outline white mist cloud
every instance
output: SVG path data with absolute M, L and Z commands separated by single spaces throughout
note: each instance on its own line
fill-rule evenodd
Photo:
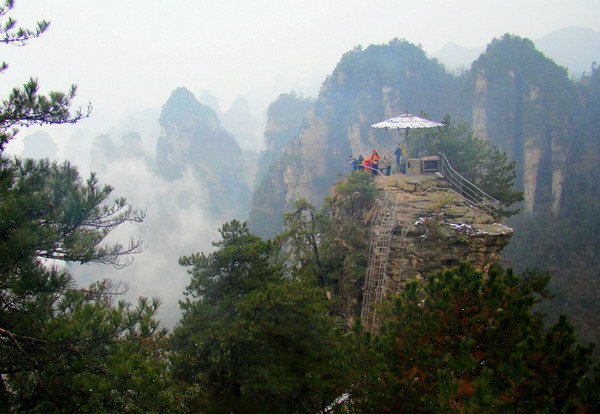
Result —
M 105 265 L 95 265 L 73 266 L 72 270 L 78 282 L 84 284 L 107 277 L 125 282 L 130 286 L 125 298 L 130 301 L 136 301 L 138 296 L 159 297 L 164 301 L 158 316 L 166 326 L 171 327 L 178 321 L 180 313 L 178 301 L 183 298 L 183 291 L 189 283 L 189 276 L 184 268 L 178 265 L 179 257 L 200 251 L 208 252 L 213 249 L 211 242 L 218 239 L 217 229 L 221 224 L 207 214 L 207 193 L 203 185 L 195 179 L 190 171 L 186 172 L 183 177 L 173 182 L 169 182 L 155 175 L 143 159 L 130 159 L 111 163 L 108 171 L 99 175 L 100 180 L 115 187 L 112 198 L 123 196 L 133 206 L 146 212 L 146 217 L 143 223 L 122 225 L 111 234 L 110 239 L 125 243 L 132 237 L 142 239 L 147 247 L 143 253 L 135 255 L 133 264 L 120 270 Z

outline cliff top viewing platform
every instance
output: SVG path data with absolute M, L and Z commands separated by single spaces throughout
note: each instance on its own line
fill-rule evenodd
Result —
M 448 181 L 438 173 L 419 173 L 415 174 L 393 174 L 389 176 L 377 176 L 374 184 L 380 189 L 385 191 L 396 203 L 405 204 L 410 204 L 413 208 L 415 219 L 420 214 L 430 214 L 434 212 L 445 216 L 447 220 L 455 222 L 482 225 L 492 224 L 496 222 L 496 218 L 487 212 L 480 209 L 459 193 L 452 189 Z
M 491 264 L 499 260 L 500 253 L 510 239 L 513 230 L 497 222 L 494 216 L 485 208 L 480 208 L 481 201 L 473 201 L 454 189 L 451 182 L 439 172 L 416 172 L 409 169 L 407 174 L 397 174 L 376 177 L 375 184 L 382 192 L 370 215 L 371 233 L 369 264 L 363 292 L 363 303 L 361 317 L 366 328 L 376 334 L 381 323 L 378 307 L 382 302 L 400 291 L 407 282 L 421 279 L 433 272 L 453 267 L 465 261 L 484 273 L 489 271 Z

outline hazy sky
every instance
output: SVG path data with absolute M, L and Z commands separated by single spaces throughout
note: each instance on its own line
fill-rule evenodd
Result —
M 486 44 L 493 38 L 509 32 L 535 39 L 561 28 L 579 26 L 600 31 L 600 0 L 504 0 L 500 1 L 458 0 L 405 1 L 401 0 L 311 0 L 295 1 L 279 0 L 229 1 L 181 0 L 161 1 L 135 0 L 17 0 L 13 15 L 21 25 L 30 26 L 38 19 L 47 19 L 53 23 L 47 33 L 24 48 L 2 46 L 2 58 L 12 66 L 3 76 L 0 94 L 34 76 L 39 79 L 45 92 L 50 89 L 64 90 L 72 83 L 78 84 L 80 103 L 93 102 L 94 112 L 91 122 L 104 122 L 106 117 L 119 115 L 126 108 L 160 108 L 175 87 L 186 86 L 197 95 L 205 88 L 220 99 L 222 109 L 226 109 L 238 95 L 252 95 L 270 101 L 279 93 L 320 83 L 325 75 L 331 72 L 343 53 L 360 44 L 385 43 L 397 36 L 420 45 L 431 55 L 449 41 L 468 47 Z

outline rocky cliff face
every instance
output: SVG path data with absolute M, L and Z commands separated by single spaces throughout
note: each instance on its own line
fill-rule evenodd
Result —
M 350 154 L 357 156 L 370 154 L 375 147 L 382 153 L 386 149 L 394 150 L 398 142 L 397 132 L 375 130 L 369 125 L 408 110 L 417 113 L 425 107 L 433 118 L 442 118 L 444 114 L 460 106 L 439 98 L 438 94 L 454 94 L 459 86 L 440 64 L 428 58 L 420 48 L 407 42 L 396 39 L 387 45 L 372 45 L 364 50 L 358 48 L 344 55 L 330 77 L 324 82 L 319 98 L 309 112 L 303 127 L 296 139 L 286 145 L 284 151 L 269 177 L 269 187 L 283 189 L 284 193 L 273 197 L 284 200 L 287 205 L 302 197 L 316 205 L 320 204 L 339 174 L 347 172 L 346 160 Z M 254 210 L 261 208 L 255 203 Z
M 422 110 L 427 112 L 429 118 L 440 121 L 447 113 L 455 120 L 471 122 L 476 136 L 488 139 L 515 162 L 518 188 L 526 194 L 521 214 L 511 218 L 510 223 L 517 231 L 504 255 L 505 263 L 520 270 L 534 267 L 551 270 L 559 296 L 555 303 L 559 312 L 569 312 L 579 326 L 594 332 L 594 341 L 600 339 L 599 306 L 595 293 L 599 284 L 600 232 L 598 228 L 600 180 L 597 173 L 600 166 L 600 105 L 600 68 L 593 68 L 591 75 L 578 82 L 569 80 L 567 72 L 535 49 L 534 45 L 526 39 L 507 35 L 493 41 L 468 71 L 458 76 L 450 76 L 441 65 L 430 59 L 417 47 L 402 41 L 356 49 L 344 55 L 333 72 L 325 81 L 313 111 L 296 139 L 285 147 L 285 151 L 275 163 L 253 207 L 271 227 L 261 236 L 272 236 L 281 231 L 280 214 L 298 197 L 304 197 L 316 204 L 320 203 L 339 174 L 347 172 L 345 161 L 348 156 L 369 153 L 374 147 L 380 151 L 397 146 L 397 132 L 375 130 L 369 125 L 406 111 L 418 114 Z
M 222 127 L 217 115 L 212 109 L 198 102 L 192 93 L 185 88 L 176 88 L 163 107 L 159 121 L 161 126 L 161 135 L 157 142 L 156 168 L 160 175 L 169 180 L 174 180 L 182 176 L 186 169 L 190 169 L 196 177 L 206 185 L 209 191 L 211 209 L 214 214 L 224 220 L 245 217 L 249 205 L 250 195 L 247 179 L 248 175 L 242 151 L 235 138 Z
M 307 118 L 315 101 L 292 92 L 288 94 L 281 94 L 269 107 L 267 113 L 267 126 L 264 134 L 265 150 L 260 154 L 258 170 L 256 177 L 257 184 L 253 199 L 253 204 L 249 219 L 249 225 L 254 233 L 263 237 L 270 237 L 278 234 L 281 230 L 282 211 L 290 207 L 297 198 L 306 196 L 293 191 L 288 195 L 288 188 L 297 189 L 306 188 L 306 183 L 310 182 L 308 171 L 298 156 L 289 156 L 299 151 L 291 144 L 293 140 L 297 147 L 299 140 L 295 141 L 304 124 L 307 124 Z M 290 144 L 288 151 L 284 157 L 284 148 Z
M 314 104 L 314 99 L 310 98 L 306 98 L 293 92 L 281 94 L 274 102 L 269 105 L 267 112 L 267 126 L 264 134 L 265 148 L 265 152 L 270 152 L 279 157 L 283 152 L 284 148 L 289 142 L 298 137 L 299 132 L 306 123 L 307 114 Z
M 492 217 L 477 210 L 456 194 L 442 189 L 445 184 L 442 178 L 426 184 L 438 187 L 424 193 L 413 190 L 407 191 L 401 188 L 391 194 L 403 205 L 410 205 L 411 209 L 398 209 L 397 214 L 398 223 L 406 223 L 406 228 L 400 227 L 395 229 L 391 247 L 392 258 L 390 262 L 393 277 L 400 285 L 406 281 L 422 278 L 433 272 L 456 266 L 462 261 L 468 262 L 481 272 L 487 273 L 491 265 L 499 260 L 502 249 L 507 245 L 513 233 L 512 229 L 494 221 Z
M 382 320 L 378 313 L 378 305 L 400 291 L 407 282 L 421 279 L 434 272 L 454 267 L 465 261 L 473 265 L 477 270 L 486 273 L 492 264 L 498 261 L 502 250 L 510 240 L 513 230 L 494 221 L 492 217 L 478 210 L 457 194 L 446 189 L 447 185 L 443 179 L 424 175 L 413 176 L 395 175 L 389 177 L 378 177 L 377 185 L 384 190 L 383 196 L 389 198 L 389 208 L 380 202 L 372 216 L 370 266 L 363 291 L 362 321 L 366 328 L 376 331 Z M 381 214 L 390 215 L 393 220 L 381 219 Z
M 291 157 L 300 159 L 311 182 L 303 182 L 303 189 L 288 185 L 289 199 L 298 194 L 310 194 L 309 201 L 319 204 L 338 174 L 347 172 L 345 163 L 349 155 L 369 155 L 375 147 L 382 153 L 386 149 L 394 149 L 398 141 L 397 132 L 376 130 L 369 125 L 408 110 L 418 112 L 423 108 L 429 108 L 432 116 L 441 118 L 446 110 L 450 109 L 443 100 L 437 99 L 435 89 L 442 93 L 449 92 L 456 87 L 452 77 L 438 63 L 427 58 L 422 50 L 408 42 L 396 40 L 387 45 L 373 45 L 364 50 L 358 48 L 344 55 L 330 77 L 324 82 L 320 96 L 308 118 L 307 126 L 302 130 L 297 142 L 285 149 Z
M 536 49 L 530 40 L 507 35 L 500 39 L 494 40 L 480 58 L 474 62 L 471 72 L 474 95 L 472 115 L 474 131 L 481 137 L 488 138 L 517 163 L 517 186 L 525 193 L 524 213 L 533 214 L 536 209 L 549 210 L 556 214 L 560 207 L 566 170 L 566 160 L 573 134 L 572 129 L 575 112 L 576 90 L 575 85 L 569 81 L 566 70 L 553 62 Z
M 565 140 L 556 140 L 555 135 L 549 134 L 544 147 L 530 146 L 535 151 L 527 151 L 532 161 L 538 160 L 540 174 L 533 174 L 534 168 L 530 168 L 529 180 L 537 179 L 535 204 L 528 206 L 534 210 L 532 215 L 520 215 L 511 220 L 511 224 L 517 229 L 516 234 L 506 251 L 504 257 L 505 262 L 519 271 L 530 267 L 549 271 L 552 277 L 551 288 L 557 297 L 542 310 L 554 318 L 563 312 L 573 319 L 579 334 L 585 340 L 600 341 L 600 303 L 597 299 L 600 286 L 600 207 L 598 195 L 600 191 L 600 176 L 597 172 L 600 166 L 600 70 L 597 66 L 591 74 L 577 83 L 578 100 L 576 115 L 567 106 L 560 108 L 570 116 L 570 128 Z M 555 196 L 552 200 L 552 208 L 541 208 L 550 205 L 548 183 L 552 183 L 553 194 L 561 193 L 560 201 Z

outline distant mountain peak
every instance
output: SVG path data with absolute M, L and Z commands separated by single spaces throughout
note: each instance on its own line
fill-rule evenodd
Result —
M 205 89 L 203 90 L 202 90 L 198 98 L 198 101 L 203 104 L 210 107 L 212 109 L 218 114 L 222 113 L 219 102 L 218 98 L 216 97 L 207 90 Z
M 473 61 L 475 61 L 479 56 L 485 50 L 485 46 L 479 46 L 471 48 L 465 48 L 453 42 L 448 42 L 432 56 L 436 58 L 449 69 L 462 68 L 460 67 L 469 68 Z
M 568 68 L 571 75 L 577 75 L 590 70 L 592 62 L 600 60 L 600 33 L 589 28 L 577 27 L 565 27 L 554 31 L 543 37 L 533 41 L 537 49 L 560 65 Z M 463 68 L 470 68 L 471 65 L 485 49 L 484 45 L 471 48 L 465 48 L 453 42 L 448 42 L 440 49 L 431 55 L 450 69 Z
M 600 60 L 600 33 L 589 28 L 575 27 L 568 27 L 551 32 L 542 38 L 535 41 L 536 47 L 546 55 L 551 58 L 558 64 L 562 66 L 567 67 L 571 75 L 577 76 L 584 72 L 589 72 L 591 68 L 592 62 Z

